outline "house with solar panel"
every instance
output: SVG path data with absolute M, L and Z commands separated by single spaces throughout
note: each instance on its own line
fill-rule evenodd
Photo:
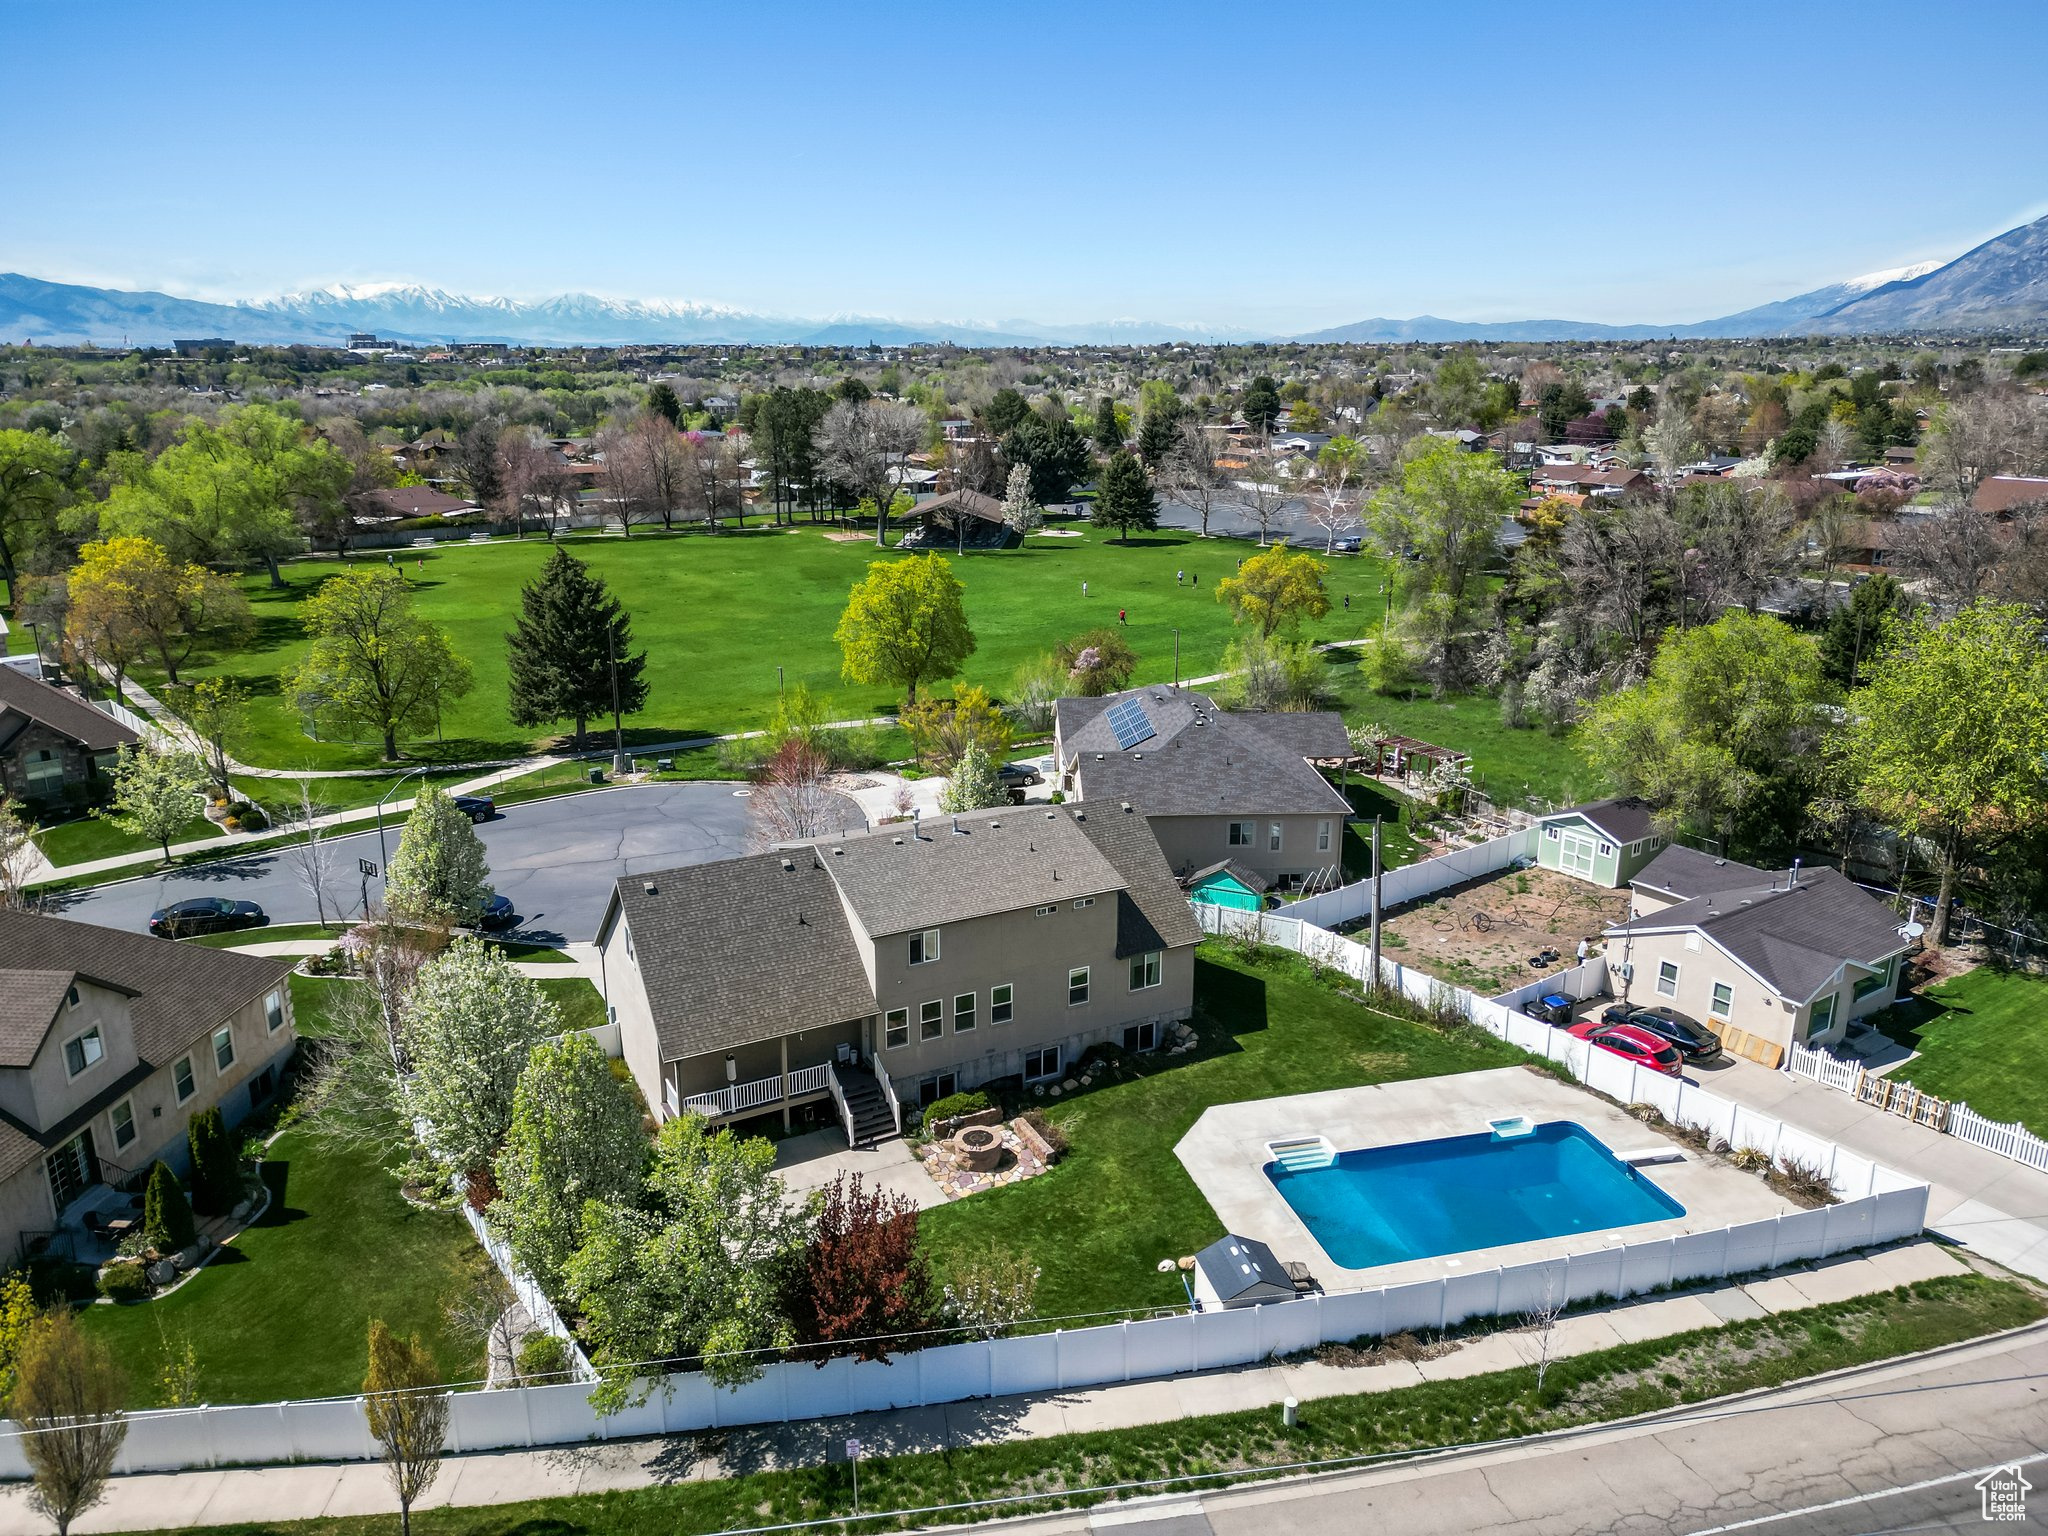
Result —
M 1169 864 L 1183 881 L 1213 873 L 1221 862 L 1238 866 L 1232 878 L 1251 889 L 1241 872 L 1253 874 L 1268 887 L 1340 884 L 1341 848 L 1349 805 L 1316 764 L 1344 760 L 1351 748 L 1342 717 L 1330 712 L 1274 713 L 1224 711 L 1202 693 L 1159 685 L 1098 697 L 1060 699 L 1055 711 L 1055 749 L 1059 788 L 1084 802 L 1128 804 L 1145 816 Z

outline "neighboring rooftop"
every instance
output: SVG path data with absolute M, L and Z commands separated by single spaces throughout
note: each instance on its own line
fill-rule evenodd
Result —
M 140 740 L 135 731 L 70 692 L 9 668 L 0 668 L 0 748 L 4 746 L 33 720 L 90 750 L 99 751 L 134 745 Z
M 1768 884 L 1772 876 L 1760 869 L 1673 843 L 1658 853 L 1629 883 L 1682 901 L 1727 890 L 1748 889 Z
M 1977 510 L 1997 513 L 2011 510 L 2030 503 L 2048 503 L 2048 477 L 2022 476 L 1992 476 L 1980 483 L 1972 497 L 1972 504 Z
M 1647 802 L 1637 797 L 1614 797 L 1585 803 L 1547 814 L 1539 820 L 1547 822 L 1575 816 L 1588 822 L 1618 844 L 1632 843 L 1653 835 L 1655 827 L 1652 809 Z

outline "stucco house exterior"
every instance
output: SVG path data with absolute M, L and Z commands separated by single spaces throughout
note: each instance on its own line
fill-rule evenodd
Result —
M 57 1234 L 158 1158 L 182 1172 L 189 1166 L 186 1129 L 193 1114 L 217 1105 L 231 1125 L 269 1099 L 296 1041 L 288 979 L 294 960 L 249 956 L 20 911 L 0 910 L 0 1243 L 14 1257 L 35 1237 Z
M 598 931 L 603 983 L 625 1058 L 646 1100 L 663 1119 L 689 1111 L 728 1120 L 827 1100 L 862 1142 L 894 1130 L 896 1110 L 1005 1077 L 1054 1082 L 1086 1048 L 1105 1041 L 1137 1052 L 1157 1048 L 1168 1025 L 1190 1014 L 1198 926 L 1142 816 L 1122 806 L 1078 805 L 1017 807 L 910 824 L 620 880 Z
M 18 801 L 36 809 L 100 799 L 111 787 L 111 771 L 117 752 L 140 741 L 136 731 L 72 693 L 10 668 L 0 668 L 0 789 Z
M 1637 797 L 1621 797 L 1589 802 L 1540 817 L 1537 856 L 1540 867 L 1560 871 L 1612 890 L 1624 886 L 1665 847 L 1666 838 L 1655 827 L 1650 806 Z
M 1896 1000 L 1902 960 L 1913 945 L 1896 913 L 1834 870 L 1765 871 L 1679 846 L 1664 848 L 1631 882 L 1631 919 L 1606 931 L 1606 958 L 1615 989 L 1633 1003 L 1669 1005 L 1725 1033 L 1731 1027 L 1763 1043 L 1768 1065 L 1777 1065 L 1789 1045 L 1823 1046 L 1841 1040 L 1853 1019 L 1881 1010 Z
M 1342 840 L 1350 805 L 1310 761 L 1347 758 L 1351 746 L 1341 716 L 1325 712 L 1279 713 L 1228 712 L 1194 691 L 1156 685 L 1098 697 L 1060 699 L 1055 710 L 1055 755 L 1061 789 L 1085 802 L 1129 804 L 1146 817 L 1170 867 L 1182 877 L 1230 859 L 1277 887 L 1312 878 L 1341 884 Z

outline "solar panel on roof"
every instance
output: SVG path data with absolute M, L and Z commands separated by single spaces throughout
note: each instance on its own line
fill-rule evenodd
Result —
M 1156 731 L 1138 700 L 1124 700 L 1108 710 L 1107 718 L 1120 750 L 1127 750 L 1155 736 Z

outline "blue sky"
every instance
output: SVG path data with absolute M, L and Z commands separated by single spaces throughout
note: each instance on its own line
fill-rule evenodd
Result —
M 1 0 L 0 270 L 217 298 L 255 297 L 333 282 L 416 281 L 468 293 L 702 299 L 770 313 L 967 320 L 1139 318 L 1294 331 L 1376 315 L 1679 321 L 1715 315 L 1879 268 L 1946 256 L 2048 209 L 2039 95 L 2027 78 L 2048 37 L 2043 0 L 1889 3 L 1384 4 L 741 4 L 124 4 Z

